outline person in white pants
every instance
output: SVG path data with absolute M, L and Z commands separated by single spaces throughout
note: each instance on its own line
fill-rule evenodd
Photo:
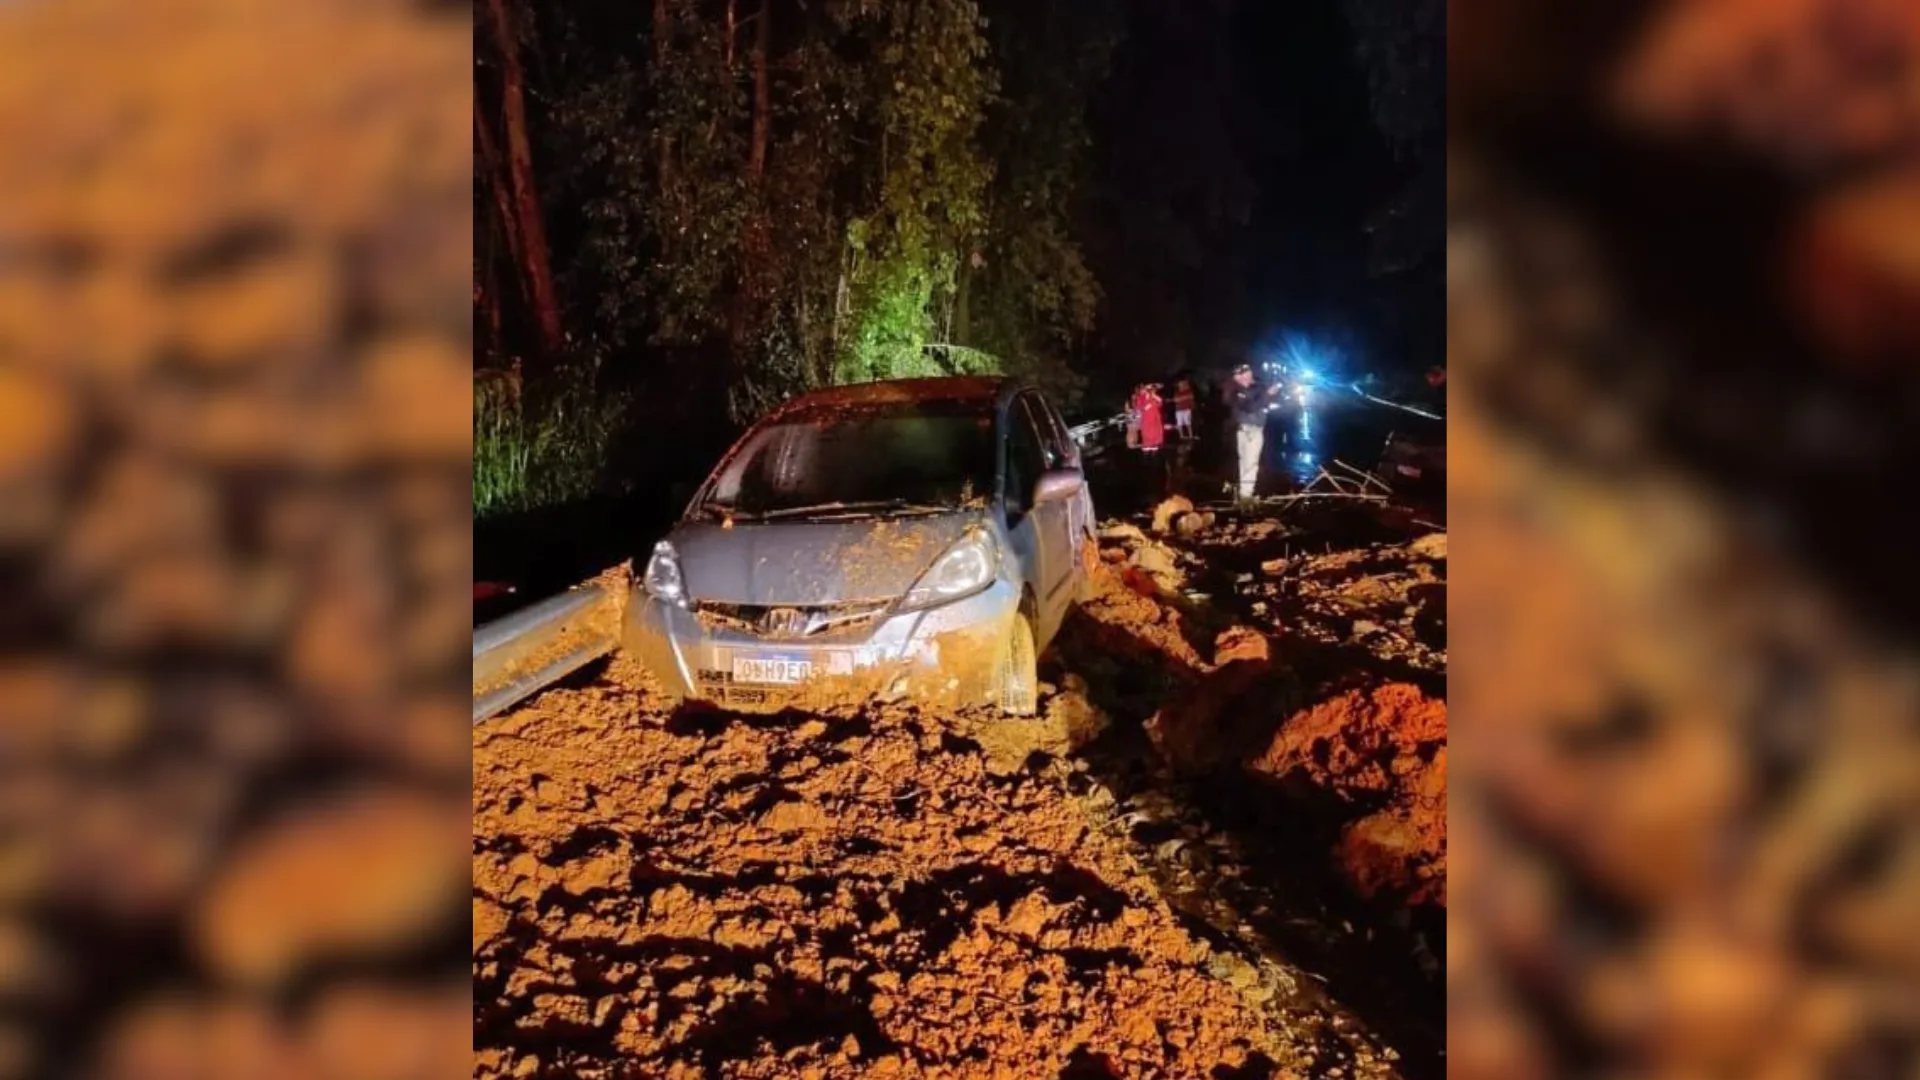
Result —
M 1252 499 L 1256 492 L 1270 398 L 1280 390 L 1279 384 L 1263 389 L 1256 386 L 1251 365 L 1243 364 L 1235 369 L 1228 402 L 1236 432 L 1236 449 L 1238 469 L 1237 495 L 1242 500 Z

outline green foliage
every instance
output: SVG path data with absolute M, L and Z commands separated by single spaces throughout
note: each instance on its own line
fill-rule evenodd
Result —
M 921 0 L 887 8 L 877 50 L 878 113 L 881 141 L 878 165 L 878 206 L 868 215 L 850 223 L 847 235 L 851 257 L 852 331 L 835 367 L 835 379 L 841 383 L 936 373 L 924 345 L 941 331 L 939 316 L 952 307 L 962 252 L 969 251 L 986 220 L 984 198 L 994 170 L 977 137 L 985 111 L 996 88 L 981 17 L 973 0 Z
M 517 379 L 489 378 L 475 379 L 473 496 L 476 518 L 586 499 L 602 490 L 609 447 L 627 412 L 627 397 L 597 393 L 591 367 L 576 366 L 522 389 Z
M 543 189 L 569 243 L 555 254 L 577 339 L 621 363 L 642 355 L 684 365 L 724 361 L 729 410 L 741 420 L 794 393 L 834 383 L 969 371 L 1007 371 L 1071 389 L 1066 362 L 1090 329 L 1100 295 L 1070 224 L 1087 142 L 1082 116 L 1117 34 L 1119 0 L 1040 4 L 1007 0 L 667 0 L 663 35 L 650 5 L 541 7 L 549 82 L 534 95 L 546 108 L 540 157 L 555 174 Z M 768 142 L 764 175 L 753 175 L 755 33 L 748 20 L 770 17 Z M 1050 33 L 1073 38 L 1072 49 L 1034 38 Z

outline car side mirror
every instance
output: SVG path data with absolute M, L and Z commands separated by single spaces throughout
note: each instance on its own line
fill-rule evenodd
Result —
M 1045 471 L 1036 483 L 1033 501 L 1034 505 L 1068 499 L 1078 495 L 1082 489 L 1084 482 L 1082 471 L 1076 468 L 1058 468 Z

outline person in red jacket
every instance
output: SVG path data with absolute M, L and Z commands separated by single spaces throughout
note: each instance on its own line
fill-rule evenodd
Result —
M 1164 438 L 1164 426 L 1162 414 L 1162 403 L 1158 387 L 1151 384 L 1143 384 L 1135 394 L 1136 410 L 1140 418 L 1140 445 L 1144 450 L 1155 451 L 1161 446 Z

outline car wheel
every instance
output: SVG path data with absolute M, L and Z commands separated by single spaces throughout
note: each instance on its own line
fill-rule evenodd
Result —
M 1038 712 L 1038 662 L 1036 638 L 1031 616 L 1023 610 L 1014 617 L 1000 661 L 997 679 L 997 694 L 1000 711 L 1007 716 L 1030 717 Z

